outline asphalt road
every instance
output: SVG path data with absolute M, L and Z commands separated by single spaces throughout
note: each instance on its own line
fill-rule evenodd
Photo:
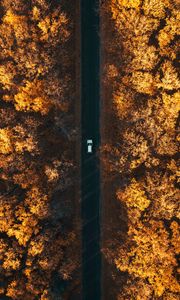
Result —
M 100 243 L 100 178 L 98 152 L 100 141 L 99 116 L 100 99 L 99 84 L 99 33 L 99 17 L 98 10 L 99 0 L 81 0 L 81 119 L 82 129 L 81 170 L 81 183 L 82 215 L 82 220 L 83 224 L 82 231 L 82 239 L 83 251 L 82 266 L 83 288 L 83 300 L 100 300 L 101 298 L 100 286 L 101 278 L 101 266 Z M 92 154 L 87 153 L 87 139 L 93 139 L 93 150 Z

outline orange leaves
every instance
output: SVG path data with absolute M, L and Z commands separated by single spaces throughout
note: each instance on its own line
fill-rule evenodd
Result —
M 8 62 L 8 63 L 4 65 L 0 65 L 0 83 L 2 84 L 3 90 L 12 90 L 10 89 L 15 86 L 14 85 L 13 79 L 16 73 L 14 65 L 12 62 Z
M 3 19 L 5 23 L 9 24 L 16 27 L 17 26 L 23 23 L 24 17 L 16 15 L 10 10 L 9 9 Z
M 17 253 L 15 253 L 13 248 L 9 248 L 7 252 L 5 253 L 4 262 L 3 260 L 3 265 L 2 265 L 4 269 L 11 270 L 18 270 L 20 268 L 21 262 L 20 258 L 18 257 Z
M 137 208 L 141 211 L 143 211 L 149 206 L 150 202 L 150 200 L 146 197 L 145 192 L 142 187 L 142 185 L 133 178 L 130 184 L 125 190 L 125 191 L 118 190 L 116 194 L 118 199 L 119 200 L 125 202 L 128 208 Z
M 180 225 L 177 223 L 179 222 L 173 221 L 170 226 L 170 227 L 172 231 L 172 235 L 171 242 L 175 250 L 175 252 L 178 256 L 180 253 Z
M 20 126 L 17 126 L 13 128 L 8 128 L 8 127 L 1 129 L 0 130 L 0 153 L 5 154 L 10 154 L 14 152 L 21 153 L 25 152 L 26 151 L 31 152 L 35 152 L 38 150 L 37 147 L 37 143 L 34 138 L 30 133 L 25 132 L 24 128 Z
M 125 89 L 123 89 L 120 85 L 115 92 L 113 94 L 113 103 L 116 109 L 117 114 L 120 119 L 127 117 L 131 110 L 133 106 L 133 97 L 131 92 L 129 92 Z
M 33 186 L 27 193 L 25 200 L 25 204 L 28 205 L 29 209 L 32 214 L 37 216 L 41 219 L 48 216 L 49 214 L 49 205 L 48 201 L 49 201 L 48 195 L 45 195 L 37 186 Z
M 28 31 L 27 18 L 24 16 L 17 15 L 15 14 L 10 10 L 9 9 L 3 19 L 3 21 L 7 26 L 11 26 L 13 28 L 15 36 L 16 36 L 17 40 L 20 40 L 24 38 L 28 35 Z M 12 36 L 11 38 L 13 38 Z
M 161 221 L 150 221 L 147 225 L 140 222 L 135 224 L 136 225 L 130 228 L 128 233 L 129 237 L 127 242 L 125 246 L 120 250 L 118 259 L 115 259 L 116 267 L 122 271 L 127 271 L 134 276 L 144 279 L 147 279 L 152 286 L 156 296 L 161 296 L 167 288 L 171 291 L 174 292 L 180 291 L 180 287 L 177 282 L 173 275 L 173 269 L 177 264 L 173 249 L 169 244 L 169 237 Z M 136 242 L 133 245 L 132 242 Z
M 120 0 L 119 3 L 121 5 L 124 7 L 129 8 L 135 8 L 135 9 L 139 8 L 140 4 L 141 4 L 142 0 L 122 0 L 122 1 Z
M 59 178 L 59 173 L 57 169 L 52 167 L 46 166 L 45 167 L 45 173 L 48 178 L 49 183 L 50 182 L 57 181 Z
M 103 24 L 102 28 L 105 46 L 103 50 L 105 61 L 104 67 L 105 71 L 104 87 L 106 92 L 104 101 L 108 121 L 113 123 L 113 131 L 110 124 L 106 123 L 105 144 L 102 148 L 102 160 L 106 174 L 114 184 L 119 183 L 119 188 L 115 191 L 116 197 L 120 202 L 128 230 L 127 236 L 121 222 L 122 215 L 119 216 L 120 221 L 113 221 L 113 207 L 108 204 L 112 210 L 109 225 L 111 230 L 117 227 L 120 232 L 114 233 L 114 238 L 109 237 L 106 256 L 111 264 L 113 259 L 116 267 L 122 272 L 126 272 L 127 280 L 119 294 L 118 299 L 127 300 L 125 299 L 149 300 L 161 297 L 166 300 L 178 298 L 180 287 L 177 281 L 177 255 L 179 251 L 179 226 L 177 220 L 180 216 L 178 206 L 179 202 L 178 177 L 178 164 L 176 160 L 178 153 L 178 121 L 180 97 L 179 90 L 180 84 L 177 65 L 179 44 L 178 40 L 180 15 L 178 10 L 177 1 L 163 0 L 158 1 L 154 0 L 133 1 L 123 0 L 110 0 L 103 4 Z M 121 272 L 117 277 L 117 282 L 121 282 Z M 111 136 L 107 130 L 111 131 Z
M 133 58 L 128 68 L 129 69 L 133 71 L 144 70 L 144 71 L 151 70 L 153 69 L 155 65 L 158 61 L 158 57 L 156 48 L 153 46 L 149 46 L 144 43 L 140 43 L 139 41 L 139 43 L 132 51 L 133 54 Z
M 33 233 L 33 232 L 38 233 L 38 228 L 37 223 L 38 225 L 38 220 L 31 214 L 30 213 L 26 213 L 23 208 L 19 208 L 19 211 L 17 211 L 17 217 L 20 222 L 20 224 L 15 224 L 10 228 L 9 228 L 7 233 L 9 237 L 10 237 L 14 236 L 17 240 L 19 244 L 19 245 L 26 246 Z
M 168 0 L 159 0 L 158 2 L 155 0 L 145 0 L 144 2 L 143 0 L 143 5 L 142 7 L 146 15 L 149 15 L 154 17 L 157 18 L 163 19 L 165 17 L 166 13 L 166 9 L 171 7 L 171 2 Z
M 180 82 L 178 76 L 177 70 L 175 69 L 170 61 L 165 61 L 162 66 L 162 69 L 161 69 L 163 73 L 162 81 L 161 82 L 158 86 L 159 87 L 161 87 L 166 90 L 171 90 L 175 89 L 175 90 L 180 88 Z
M 174 133 L 175 128 L 176 126 L 176 122 L 178 115 L 178 114 L 180 110 L 180 92 L 176 92 L 172 95 L 167 95 L 169 94 L 165 93 L 162 94 L 163 106 L 164 113 L 166 114 L 166 118 L 165 123 L 166 127 L 169 131 Z
M 4 129 L 0 129 L 0 153 L 4 154 L 8 154 L 12 152 L 13 150 L 13 149 L 11 141 L 12 132 L 11 131 L 9 128 L 2 128 Z
M 54 95 L 57 88 L 47 87 L 52 85 L 51 78 L 58 80 L 58 89 L 61 83 L 58 72 L 53 70 L 56 63 L 55 56 L 59 57 L 58 61 L 61 61 L 61 65 L 69 64 L 69 57 L 66 53 L 64 45 L 70 36 L 70 21 L 65 13 L 60 8 L 48 11 L 49 7 L 47 1 L 42 1 L 27 12 L 25 8 L 20 13 L 12 8 L 17 4 L 11 5 L 5 2 L 4 5 L 7 6 L 6 13 L 2 19 L 2 24 L 0 24 L 0 42 L 2 46 L 1 59 L 7 61 L 0 68 L 0 82 L 4 91 L 2 99 L 8 102 L 13 102 L 17 111 L 36 112 L 43 115 L 48 114 L 52 106 L 52 102 L 58 104 L 62 111 L 67 111 L 69 106 L 69 100 L 65 99 L 65 88 L 69 83 L 69 73 L 68 76 L 64 67 L 62 74 L 63 89 L 60 96 L 55 98 Z M 61 57 L 59 49 L 62 45 L 64 55 Z M 20 2 L 18 5 L 19 11 L 24 4 Z M 58 51 L 57 55 L 54 53 Z M 53 53 L 56 55 L 49 54 Z
M 117 18 L 118 10 L 122 9 L 123 8 L 129 9 L 131 8 L 135 9 L 139 9 L 142 2 L 142 0 L 116 0 L 118 1 L 114 0 L 112 0 L 110 1 L 111 5 L 110 3 L 112 13 L 112 17 L 115 19 Z
M 54 37 L 54 38 L 58 36 L 65 41 L 69 36 L 70 34 L 67 28 L 68 22 L 68 20 L 65 14 L 64 13 L 58 14 L 55 12 L 51 15 L 49 15 L 44 18 L 45 19 L 40 19 L 37 25 L 41 31 L 42 32 L 41 37 L 40 39 L 43 41 L 48 41 L 48 39 Z M 36 8 L 35 10 L 35 17 L 38 18 L 37 15 L 38 13 Z
M 32 82 L 27 81 L 25 86 L 20 88 L 18 93 L 15 95 L 14 100 L 16 109 L 22 111 L 32 111 L 39 112 L 43 115 L 48 113 L 51 106 L 51 102 L 49 98 L 44 94 L 44 85 L 45 83 L 41 81 L 36 80 Z
M 32 10 L 33 19 L 37 21 L 40 19 L 41 15 L 41 13 L 40 9 L 36 6 L 34 6 Z
M 31 241 L 30 246 L 29 244 L 28 255 L 34 256 L 32 257 L 37 256 L 42 253 L 43 249 L 44 249 L 44 245 L 43 241 Z
M 136 90 L 136 91 L 140 93 L 144 93 L 149 95 L 153 95 L 155 91 L 155 82 L 153 77 L 150 73 L 146 72 L 136 71 L 132 73 L 132 77 L 128 77 L 128 76 L 123 78 L 123 79 L 124 84 L 131 85 L 131 83 Z
M 74 164 L 72 156 L 70 136 L 74 134 L 74 125 L 73 110 L 71 104 L 74 99 L 74 84 L 72 80 L 74 67 L 73 50 L 66 45 L 74 26 L 73 22 L 59 4 L 43 0 L 26 1 L 22 0 L 1 0 L 2 16 L 0 26 L 0 42 L 1 48 L 0 59 L 1 63 L 0 68 L 1 103 L 0 116 L 0 216 L 0 261 L 2 288 L 0 286 L 0 298 L 9 297 L 13 299 L 49 299 L 53 297 L 51 277 L 52 278 L 54 270 L 62 280 L 67 280 L 71 278 L 74 271 L 77 267 L 77 263 L 74 258 L 77 247 L 77 236 L 72 234 L 71 229 L 64 221 L 67 215 L 69 220 L 73 218 L 71 226 L 74 226 L 74 219 L 68 206 L 71 200 L 59 197 L 55 194 L 69 185 Z M 60 133 L 62 127 L 67 137 Z M 60 175 L 62 180 L 58 182 Z M 54 194 L 58 198 L 54 200 Z
M 41 30 L 44 36 L 44 38 L 48 38 L 48 32 L 50 28 L 51 22 L 50 23 L 50 18 L 48 15 L 46 18 L 38 23 L 38 26 Z
M 172 41 L 174 38 L 176 34 L 177 36 L 180 32 L 179 28 L 180 14 L 178 11 L 178 10 L 175 9 L 174 12 L 172 9 L 172 15 L 171 17 L 166 19 L 166 26 L 162 29 L 160 31 L 158 37 L 159 44 L 162 49 L 169 45 Z

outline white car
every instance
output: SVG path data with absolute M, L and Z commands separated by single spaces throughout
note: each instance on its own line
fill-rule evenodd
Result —
M 90 139 L 88 139 L 87 142 L 87 151 L 88 153 L 92 153 L 92 151 L 93 141 Z

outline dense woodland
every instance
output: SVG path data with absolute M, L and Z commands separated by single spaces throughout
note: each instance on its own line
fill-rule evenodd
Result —
M 110 292 L 105 294 L 105 299 L 132 300 L 150 300 L 154 299 L 173 300 L 178 300 L 180 296 L 179 274 L 178 261 L 180 246 L 179 212 L 178 149 L 179 135 L 178 128 L 180 101 L 180 84 L 178 71 L 179 65 L 178 57 L 179 43 L 179 28 L 180 16 L 178 0 L 104 0 L 101 8 L 103 44 L 102 50 L 103 64 L 103 83 L 104 97 L 103 102 L 105 113 L 103 144 L 101 149 L 105 184 L 112 192 L 109 197 L 105 194 L 103 202 L 107 210 L 111 211 L 108 215 L 114 220 L 104 230 L 106 231 L 103 252 L 109 266 L 107 270 L 112 273 L 108 275 L 106 271 L 104 275 L 111 279 L 112 284 L 105 288 L 109 290 L 114 290 L 113 298 L 109 296 Z M 108 217 L 102 221 L 108 224 Z
M 75 114 L 75 41 L 75 1 L 35 0 L 1 0 L 0 5 L 0 299 L 35 300 L 66 300 L 79 283 L 80 243 L 77 215 L 77 203 L 75 187 L 75 175 L 78 167 L 75 156 L 76 140 L 78 132 Z M 103 219 L 104 240 L 102 252 L 108 266 L 103 275 L 108 277 L 109 283 L 105 287 L 105 300 L 178 300 L 180 296 L 179 273 L 178 261 L 180 249 L 179 235 L 179 190 L 178 149 L 179 135 L 178 128 L 180 101 L 178 68 L 179 32 L 180 13 L 178 0 L 105 0 L 101 5 L 102 44 L 101 51 L 103 67 L 102 85 L 104 124 L 101 153 L 104 181 L 102 187 L 108 190 L 103 200 L 110 217 Z
M 79 276 L 79 240 L 77 222 L 75 218 L 76 202 L 74 190 L 74 177 L 77 167 L 75 159 L 75 110 L 74 106 L 75 92 L 74 34 L 74 11 L 72 1 L 24 0 L 1 0 L 0 5 L 0 299 L 36 300 L 65 299 L 69 286 L 73 287 Z

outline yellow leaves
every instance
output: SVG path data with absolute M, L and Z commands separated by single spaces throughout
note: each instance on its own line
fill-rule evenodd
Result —
M 8 10 L 4 18 L 3 19 L 4 22 L 13 26 L 16 26 L 21 23 L 24 18 L 24 17 L 16 15 L 10 10 Z
M 178 167 L 178 162 L 173 159 L 171 159 L 169 163 L 167 165 L 167 169 L 171 170 L 175 176 L 175 179 L 177 176 L 177 180 L 180 176 L 180 171 Z
M 180 109 L 180 92 L 177 92 L 172 95 L 169 95 L 165 93 L 162 94 L 162 98 L 164 106 L 164 109 L 167 111 L 165 112 L 175 117 L 179 116 L 178 115 L 178 113 Z
M 48 15 L 47 17 L 43 19 L 43 20 L 38 23 L 38 26 L 41 30 L 44 36 L 45 35 L 46 37 L 46 33 L 47 34 L 50 27 L 51 21 L 50 23 L 50 18 Z
M 115 24 L 117 32 L 117 33 L 121 34 L 120 35 L 123 42 L 128 43 L 129 49 L 127 46 L 126 48 L 129 54 L 133 49 L 134 43 L 135 40 L 137 46 L 139 45 L 139 41 L 136 39 L 138 38 L 147 42 L 148 44 L 148 38 L 153 30 L 157 29 L 157 28 L 159 24 L 159 20 L 158 19 L 154 19 L 147 16 L 141 14 L 139 10 L 129 9 L 122 7 L 120 10 L 116 4 L 112 6 L 112 11 Z
M 8 286 L 6 295 L 9 297 L 13 297 L 14 295 L 15 290 L 18 284 L 17 281 L 12 281 Z
M 161 109 L 157 118 L 158 118 L 159 122 L 162 120 L 164 120 L 163 124 L 168 133 L 174 136 L 176 129 L 176 124 L 178 116 L 180 109 L 180 92 L 176 92 L 171 95 L 168 94 L 164 92 L 162 94 L 162 98 L 163 104 L 161 107 Z
M 128 91 L 124 91 L 120 89 L 113 94 L 113 103 L 116 109 L 117 113 L 117 114 L 119 117 L 120 118 L 126 118 L 129 113 L 129 112 L 133 105 L 132 96 Z
M 173 269 L 177 264 L 173 250 L 173 249 L 169 244 L 168 238 L 169 238 L 168 234 L 165 229 L 163 223 L 159 221 L 150 221 L 147 225 L 140 222 L 135 224 L 129 228 L 127 245 L 123 246 L 119 249 L 119 253 L 118 258 L 115 259 L 115 263 L 118 269 L 122 271 L 127 271 L 134 276 L 138 278 L 147 279 L 150 284 L 151 284 L 156 296 L 162 296 L 163 292 L 167 289 L 171 291 L 179 291 L 180 287 L 177 281 L 173 275 Z
M 33 152 L 34 149 L 35 151 L 36 146 L 34 142 L 34 141 L 33 137 L 31 137 L 27 138 L 23 143 L 23 141 L 19 141 L 15 142 L 15 148 L 17 153 L 20 152 L 18 153 L 23 153 L 24 151 Z
M 27 267 L 24 271 L 24 273 L 28 279 L 29 278 L 31 277 L 32 269 L 28 268 Z
M 171 16 L 173 17 L 168 18 L 166 21 L 166 26 L 162 29 L 161 29 L 159 34 L 158 37 L 159 44 L 161 48 L 163 48 L 165 47 L 173 40 L 174 36 L 179 34 L 180 33 L 179 26 L 180 17 L 180 13 L 177 11 L 176 13 Z
M 7 26 L 11 26 L 14 30 L 14 33 L 18 41 L 18 39 L 20 40 L 24 38 L 28 33 L 27 18 L 24 16 L 17 15 L 15 14 L 10 10 L 8 10 L 4 18 L 3 17 L 3 21 Z
M 18 94 L 16 94 L 14 98 L 15 104 L 16 109 L 22 111 L 30 111 L 39 112 L 43 115 L 47 114 L 49 111 L 51 106 L 51 102 L 49 98 L 44 94 L 44 85 L 45 83 L 41 81 L 36 80 L 32 82 L 27 81 L 25 86 L 20 88 Z
M 32 168 L 27 168 L 27 169 L 23 171 L 13 175 L 13 179 L 14 183 L 20 185 L 23 189 L 30 188 L 31 188 L 34 183 L 38 184 L 40 181 L 39 174 Z
M 169 44 L 173 38 L 174 37 L 173 34 L 167 31 L 163 30 L 161 30 L 158 36 L 158 39 L 160 47 L 163 48 Z
M 27 193 L 26 197 L 25 202 L 29 207 L 30 212 L 35 215 L 37 215 L 40 219 L 48 216 L 49 212 L 48 200 L 48 196 L 41 192 L 39 188 L 35 186 L 33 186 Z
M 37 256 L 42 253 L 43 249 L 44 249 L 44 245 L 43 241 L 31 241 L 30 246 L 29 244 L 28 255 Z
M 180 83 L 176 69 L 173 67 L 171 62 L 169 61 L 165 61 L 161 68 L 163 73 L 163 77 L 161 81 L 157 86 L 160 88 L 162 87 L 163 89 L 168 90 L 178 89 L 180 87 Z
M 1 202 L 0 205 L 0 232 L 5 232 L 12 226 L 13 222 L 13 215 L 12 208 L 10 204 L 5 204 Z
M 142 0 L 123 0 L 122 3 L 122 5 L 128 8 L 133 8 L 138 9 L 140 6 L 142 2 Z
M 132 130 L 126 130 L 123 135 L 123 138 L 126 142 L 126 146 L 127 150 L 126 150 L 129 154 L 131 158 L 130 167 L 132 169 L 133 169 L 141 164 L 146 161 L 149 156 L 149 149 L 148 144 L 146 139 L 143 135 L 139 134 L 137 134 Z
M 55 12 L 51 15 L 46 17 L 40 21 L 39 21 L 37 26 L 38 26 L 42 33 L 41 40 L 46 41 L 51 37 L 51 38 L 54 37 L 55 38 L 61 31 L 61 35 L 60 37 L 61 39 L 65 39 L 69 37 L 70 34 L 67 28 L 68 20 L 65 14 L 64 13 L 58 14 Z
M 68 31 L 69 30 L 66 30 L 64 26 L 68 24 L 68 20 L 65 14 L 63 13 L 61 13 L 58 17 L 58 19 L 53 18 L 52 24 L 50 29 L 51 33 L 51 34 L 56 36 L 58 34 L 59 30 L 61 30 L 63 35 L 67 38 L 70 34 Z
M 135 46 L 132 52 L 133 52 L 133 58 L 131 63 L 129 67 L 128 65 L 128 69 L 132 69 L 132 71 L 138 71 L 138 69 L 147 70 L 145 71 L 153 69 L 158 60 L 158 57 L 156 48 L 153 46 L 149 46 L 144 43 L 139 43 L 139 46 L 138 44 L 136 48 Z
M 39 20 L 41 15 L 40 9 L 38 7 L 34 6 L 32 10 L 33 18 L 35 20 Z
M 37 225 L 38 223 L 38 221 L 31 213 L 27 212 L 23 206 L 19 206 L 18 210 L 17 208 L 15 214 L 19 222 L 19 224 L 15 224 L 10 228 L 9 228 L 7 232 L 8 236 L 15 236 L 15 237 L 18 241 L 19 245 L 26 246 L 27 243 L 31 237 L 33 233 L 37 234 L 39 230 Z
M 132 76 L 129 81 L 127 77 L 127 81 L 128 80 L 130 84 L 131 81 L 133 85 L 137 92 L 141 93 L 150 94 L 148 95 L 153 95 L 155 91 L 155 84 L 153 76 L 148 72 L 147 72 L 136 71 L 132 73 Z M 126 78 L 123 78 L 123 83 L 124 81 L 126 82 Z
M 13 152 L 22 153 L 25 151 L 31 152 L 35 151 L 33 152 L 37 151 L 37 143 L 34 138 L 31 134 L 27 134 L 26 138 L 25 135 L 25 133 L 22 127 L 20 126 L 16 126 L 13 128 L 6 128 L 0 129 L 0 153 L 5 154 L 9 154 Z M 20 132 L 17 131 L 21 130 L 20 131 Z
M 35 138 L 31 133 L 27 132 L 27 130 L 20 125 L 16 125 L 12 130 L 13 130 L 13 134 L 12 139 L 14 150 L 18 153 L 22 153 L 26 151 L 32 153 L 37 153 L 38 151 L 37 142 Z
M 4 129 L 0 129 L 0 153 L 5 154 L 10 154 L 13 150 L 12 144 L 11 141 L 12 132 L 11 131 L 9 128 L 2 128 Z
M 37 222 L 30 223 L 33 221 L 31 220 L 33 219 L 29 218 L 27 220 L 22 223 L 24 224 L 19 225 L 15 225 L 11 228 L 9 229 L 7 233 L 9 237 L 14 236 L 17 240 L 20 246 L 26 246 L 33 233 L 33 226 L 34 228 L 37 224 Z
M 171 243 L 173 246 L 175 250 L 175 252 L 178 256 L 180 253 L 180 228 L 179 224 L 175 221 L 173 221 L 170 226 L 171 230 L 172 230 L 172 234 Z
M 121 1 L 115 0 L 109 0 L 103 19 L 108 29 L 104 32 L 106 57 L 105 64 L 106 71 L 105 89 L 109 91 L 108 98 L 113 109 L 112 116 L 107 107 L 107 113 L 113 120 L 113 113 L 116 117 L 116 123 L 115 127 L 117 131 L 111 139 L 109 135 L 109 144 L 117 143 L 117 153 L 113 152 L 113 147 L 107 149 L 108 153 L 105 159 L 106 166 L 112 164 L 116 179 L 121 172 L 120 178 L 127 178 L 126 187 L 117 190 L 116 196 L 126 210 L 128 233 L 123 241 L 117 237 L 110 241 L 107 252 L 112 253 L 107 255 L 108 260 L 114 259 L 115 264 L 119 270 L 127 273 L 130 284 L 126 283 L 124 291 L 119 295 L 119 299 L 143 299 L 148 300 L 153 298 L 176 299 L 180 288 L 176 278 L 177 272 L 177 255 L 180 251 L 179 232 L 178 222 L 173 220 L 179 217 L 179 191 L 177 186 L 178 178 L 178 167 L 175 161 L 178 153 L 178 116 L 180 108 L 180 93 L 178 92 L 180 85 L 177 67 L 179 43 L 178 38 L 180 17 L 176 1 L 166 0 Z M 149 290 L 146 295 L 143 289 L 147 285 Z M 123 228 L 119 235 L 125 236 Z M 171 228 L 166 229 L 164 223 Z M 106 16 L 110 17 L 107 24 Z
M 175 176 L 173 175 L 171 176 L 167 173 L 155 172 L 153 173 L 147 173 L 146 176 L 146 184 L 145 188 L 147 192 L 152 200 L 151 210 L 149 215 L 150 217 L 166 219 L 170 219 L 173 217 L 179 217 L 178 204 L 179 195 L 179 191 L 177 187 L 175 185 Z
M 160 1 L 152 0 L 145 0 L 144 2 L 143 0 L 143 5 L 142 7 L 145 13 L 145 14 L 150 15 L 154 16 L 153 17 L 162 19 L 164 18 L 166 13 L 166 9 L 170 7 L 170 1 L 168 0 L 158 0 Z
M 16 252 L 14 252 L 14 250 L 10 248 L 6 253 L 5 256 L 3 263 L 3 265 L 2 265 L 4 269 L 13 270 L 18 270 L 20 267 L 21 262 L 19 258 L 19 256 L 18 258 Z
M 24 293 L 25 285 L 19 278 L 15 280 L 13 280 L 10 282 L 9 282 L 6 293 L 6 296 L 10 297 L 10 298 L 18 300 L 19 299 L 23 299 L 24 297 Z M 28 297 L 27 298 L 28 300 Z
M 0 239 L 0 265 L 3 287 L 0 291 L 1 297 L 7 296 L 13 299 L 32 299 L 36 298 L 47 299 L 51 297 L 51 289 L 49 280 L 54 270 L 59 270 L 61 264 L 68 260 L 69 254 L 66 250 L 76 243 L 77 237 L 68 234 L 71 229 L 64 224 L 61 229 L 61 223 L 59 216 L 63 215 L 63 211 L 52 217 L 52 210 L 50 201 L 52 197 L 54 183 L 59 177 L 59 171 L 69 181 L 68 168 L 72 168 L 68 158 L 69 154 L 64 149 L 63 159 L 68 162 L 61 162 L 55 148 L 51 149 L 51 153 L 45 153 L 39 146 L 45 138 L 46 149 L 57 137 L 58 133 L 53 131 L 53 137 L 45 122 L 62 122 L 61 118 L 55 116 L 57 112 L 69 110 L 73 93 L 72 74 L 71 70 L 72 62 L 65 44 L 74 27 L 72 23 L 61 10 L 61 6 L 57 5 L 53 6 L 45 0 L 37 0 L 30 5 L 28 1 L 14 0 L 15 1 L 3 0 L 3 12 L 0 27 L 1 62 L 0 71 L 1 100 L 4 101 L 0 110 L 0 120 L 1 124 L 0 133 L 0 180 L 0 190 L 0 231 L 2 239 Z M 44 233 L 48 227 L 46 222 L 50 218 L 55 225 L 53 230 L 49 230 L 49 234 Z M 49 112 L 52 106 L 56 108 L 55 112 L 45 117 Z M 57 67 L 57 59 L 62 68 L 61 75 Z M 57 161 L 57 167 L 53 165 L 52 161 Z M 36 2 L 38 7 L 32 5 Z M 59 145 L 59 140 L 54 143 Z M 56 243 L 57 238 L 61 241 Z
M 138 9 L 142 1 L 143 0 L 118 0 L 118 5 L 126 8 L 133 8 Z
M 50 166 L 46 166 L 45 169 L 45 173 L 48 178 L 49 183 L 50 182 L 57 181 L 59 177 L 59 173 L 57 169 L 55 168 L 51 168 Z
M 2 85 L 3 90 L 10 90 L 14 84 L 13 81 L 13 79 L 15 75 L 15 70 L 13 64 L 10 62 L 9 62 L 5 65 L 1 65 L 0 68 L 0 82 Z
M 149 206 L 150 202 L 150 200 L 146 197 L 145 192 L 142 187 L 140 183 L 138 182 L 133 178 L 130 185 L 128 186 L 127 187 L 124 191 L 118 190 L 116 194 L 118 199 L 121 201 L 125 202 L 128 208 L 137 208 L 141 211 L 143 211 Z
M 142 0 L 116 0 L 118 1 L 114 0 L 111 0 L 111 3 L 112 7 L 111 7 L 114 17 L 116 14 L 117 7 L 118 8 L 124 8 L 122 7 L 129 9 L 127 8 L 132 8 L 139 9 L 140 6 L 142 2 Z

